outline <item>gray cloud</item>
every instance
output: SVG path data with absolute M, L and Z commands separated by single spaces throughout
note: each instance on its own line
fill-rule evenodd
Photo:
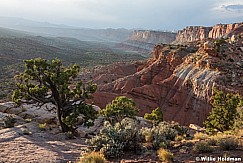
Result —
M 0 11 L 0 16 L 22 17 L 28 19 L 39 21 L 47 21 L 52 23 L 65 24 L 74 26 L 98 28 L 106 28 L 110 27 L 115 28 L 123 27 L 128 28 L 138 28 L 138 27 L 150 29 L 180 29 L 186 26 L 193 25 L 203 25 L 207 26 L 219 23 L 224 23 L 233 22 L 239 19 L 233 13 L 229 14 L 225 14 L 218 10 L 214 10 L 215 7 L 225 5 L 225 10 L 236 11 L 242 10 L 242 4 L 235 8 L 234 4 L 227 4 L 226 2 L 231 0 L 154 0 L 1 0 Z
M 237 4 L 235 5 L 228 5 L 224 6 L 224 4 L 222 7 L 229 11 L 238 12 L 242 13 L 243 11 L 243 5 Z

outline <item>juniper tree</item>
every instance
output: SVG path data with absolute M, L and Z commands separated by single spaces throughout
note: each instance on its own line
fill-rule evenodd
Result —
M 64 67 L 62 63 L 59 59 L 49 60 L 39 58 L 35 58 L 37 59 L 24 60 L 25 66 L 25 71 L 15 76 L 16 86 L 17 87 L 14 91 L 12 96 L 12 100 L 18 104 L 25 103 L 38 104 L 39 107 L 47 103 L 51 103 L 55 106 L 54 111 L 56 111 L 58 121 L 60 125 L 63 132 L 74 131 L 73 123 L 74 123 L 79 113 L 89 113 L 94 114 L 93 108 L 85 104 L 85 99 L 89 99 L 96 89 L 96 85 L 90 84 L 86 84 L 81 81 L 75 81 L 78 75 L 80 68 L 77 64 L 71 65 Z M 85 109 L 91 110 L 89 112 Z
M 214 130 L 222 132 L 230 129 L 233 127 L 237 113 L 237 107 L 240 101 L 240 96 L 238 95 L 228 94 L 230 93 L 225 94 L 225 93 L 221 91 L 215 90 L 215 93 L 213 97 L 212 95 L 212 103 L 211 103 L 213 107 L 212 110 L 204 123 L 205 126 L 208 132 L 213 132 Z
M 157 124 L 163 121 L 163 114 L 160 108 L 158 107 L 155 109 L 151 111 L 153 112 L 149 113 L 145 113 L 144 118 L 150 121 L 152 121 L 153 124 Z
M 116 122 L 120 122 L 126 117 L 133 118 L 138 114 L 138 110 L 136 107 L 135 102 L 131 99 L 124 96 L 119 96 L 121 97 L 116 97 L 112 102 L 112 103 L 106 105 L 106 108 L 102 110 L 101 111 L 100 113 L 104 115 L 105 118 L 109 120 L 109 121 L 114 123 Z

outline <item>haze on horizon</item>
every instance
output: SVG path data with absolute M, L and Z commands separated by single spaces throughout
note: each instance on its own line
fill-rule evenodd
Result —
M 208 26 L 220 23 L 225 23 L 242 22 L 243 12 L 243 0 L 165 0 L 0 0 L 0 16 L 5 17 L 15 17 L 27 19 L 35 21 L 46 22 L 57 24 L 62 24 L 72 26 L 90 28 L 126 28 L 130 29 L 135 28 L 169 30 L 176 30 L 184 28 L 185 26 L 198 25 Z

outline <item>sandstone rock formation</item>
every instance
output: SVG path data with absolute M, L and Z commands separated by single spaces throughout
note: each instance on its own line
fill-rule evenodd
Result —
M 185 45 L 168 45 L 160 44 L 154 47 L 153 53 L 153 57 L 145 63 L 138 66 L 134 63 L 138 67 L 136 72 L 123 77 L 121 77 L 107 84 L 99 85 L 98 90 L 94 95 L 93 103 L 103 108 L 117 96 L 124 95 L 133 99 L 136 103 L 140 111 L 141 116 L 157 107 L 161 108 L 163 112 L 165 120 L 169 121 L 173 120 L 185 125 L 193 124 L 202 125 L 202 124 L 211 110 L 210 100 L 213 93 L 213 87 L 229 92 L 243 94 L 243 82 L 242 78 L 243 74 L 243 54 L 241 50 L 243 38 L 238 36 L 235 43 L 226 40 L 220 44 L 211 39 L 189 43 Z
M 130 36 L 128 40 L 120 44 L 119 43 L 119 47 L 125 48 L 125 49 L 138 51 L 147 53 L 151 51 L 153 49 L 154 45 L 159 43 L 168 44 L 172 42 L 176 39 L 176 33 L 170 32 L 153 31 L 145 30 L 135 30 Z
M 218 24 L 212 27 L 194 26 L 184 28 L 186 29 L 180 30 L 179 30 L 176 37 L 176 41 L 173 43 L 177 43 L 181 44 L 187 42 L 197 41 L 202 40 L 208 38 L 216 39 L 226 35 L 235 30 L 237 31 L 236 29 L 241 26 L 241 29 L 243 24 L 243 23 L 235 23 L 231 24 Z M 240 30 L 239 28 L 238 30 Z

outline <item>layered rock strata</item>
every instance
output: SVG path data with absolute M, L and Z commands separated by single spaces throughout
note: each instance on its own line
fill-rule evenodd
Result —
M 177 43 L 181 44 L 183 43 L 197 41 L 202 40 L 208 38 L 216 39 L 226 35 L 235 30 L 240 26 L 243 25 L 243 23 L 235 23 L 231 24 L 218 24 L 212 27 L 195 26 L 187 27 L 182 30 L 179 30 L 176 37 L 176 41 L 173 43 Z
M 187 125 L 191 123 L 195 124 L 202 125 L 211 109 L 210 99 L 213 94 L 213 87 L 229 92 L 243 94 L 243 82 L 242 78 L 243 74 L 243 54 L 241 50 L 243 37 L 237 37 L 233 44 L 227 41 L 217 44 L 210 39 L 208 40 L 195 42 L 185 45 L 168 45 L 160 44 L 154 47 L 153 53 L 153 57 L 143 64 L 133 64 L 136 68 L 136 72 L 123 77 L 121 77 L 109 83 L 100 85 L 98 90 L 94 95 L 93 103 L 94 103 L 102 108 L 117 96 L 124 95 L 133 99 L 136 103 L 140 111 L 141 116 L 159 106 L 162 110 L 164 115 L 164 119 L 168 121 L 176 121 L 184 125 Z

